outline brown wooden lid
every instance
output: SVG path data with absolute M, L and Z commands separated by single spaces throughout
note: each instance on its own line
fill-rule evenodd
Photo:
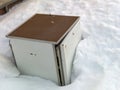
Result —
M 79 20 L 79 17 L 75 16 L 68 16 L 52 15 L 41 14 L 37 14 L 34 16 L 25 23 L 18 28 L 14 31 L 9 34 L 8 37 L 17 37 L 22 38 L 33 39 L 45 41 L 51 42 L 55 44 L 58 44 L 63 37 L 64 39 L 64 37 L 71 29 L 77 21 L 78 18 Z

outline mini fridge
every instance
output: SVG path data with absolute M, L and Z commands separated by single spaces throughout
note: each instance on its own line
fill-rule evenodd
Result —
M 76 49 L 77 46 L 81 38 L 82 31 L 80 27 L 80 17 L 76 16 L 69 16 L 41 14 L 37 14 L 35 15 L 27 21 L 12 32 L 7 35 L 7 36 L 10 40 L 10 45 L 14 55 L 16 64 L 21 73 L 21 74 L 26 75 L 39 76 L 46 79 L 51 80 L 59 85 L 67 85 L 71 83 L 71 79 L 72 64 L 73 62 Z

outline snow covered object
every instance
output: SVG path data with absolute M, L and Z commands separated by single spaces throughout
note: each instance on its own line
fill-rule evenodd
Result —
M 19 2 L 23 0 L 0 0 L 0 15 L 5 14 L 9 9 L 10 8 Z

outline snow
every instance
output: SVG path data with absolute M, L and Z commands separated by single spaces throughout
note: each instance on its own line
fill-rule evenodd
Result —
M 81 28 L 83 31 L 83 37 L 84 39 L 78 45 L 75 57 L 73 64 L 72 77 L 72 82 L 70 85 L 62 87 L 58 86 L 52 82 L 48 80 L 43 79 L 36 77 L 25 76 L 21 76 L 17 78 L 11 78 L 1 79 L 0 82 L 0 90 L 12 90 L 44 90 L 48 89 L 53 90 L 119 90 L 120 88 L 120 56 L 120 24 L 120 11 L 119 13 L 120 5 L 120 1 L 118 0 L 48 0 L 26 0 L 21 4 L 10 10 L 10 12 L 3 16 L 0 16 L 0 54 L 1 54 L 5 55 L 11 59 L 12 59 L 11 52 L 9 47 L 8 40 L 5 36 L 7 34 L 27 20 L 33 15 L 37 12 L 38 13 L 58 14 L 63 15 L 76 15 L 81 17 Z
M 0 78 L 14 77 L 16 77 L 20 75 L 20 73 L 16 67 L 10 60 L 5 57 L 1 55 L 0 56 Z

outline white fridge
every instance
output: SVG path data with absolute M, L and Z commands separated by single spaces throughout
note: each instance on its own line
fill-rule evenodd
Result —
M 7 35 L 7 36 L 10 40 L 10 45 L 14 55 L 16 64 L 21 73 L 22 74 L 26 75 L 39 76 L 45 79 L 51 80 L 59 85 L 66 85 L 70 84 L 71 80 L 72 63 L 73 63 L 76 48 L 78 44 L 81 39 L 82 30 L 80 28 L 80 17 L 76 16 L 69 16 L 53 15 L 41 14 L 37 14 L 35 15 L 27 21 L 12 32 Z

